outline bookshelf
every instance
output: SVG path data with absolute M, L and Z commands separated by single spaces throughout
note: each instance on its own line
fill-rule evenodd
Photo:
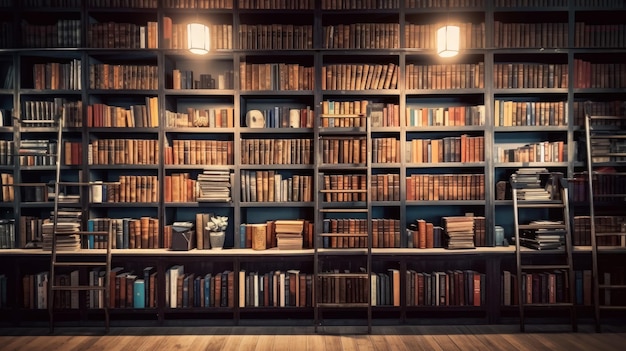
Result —
M 495 227 L 503 227 L 507 239 L 513 235 L 513 204 L 509 195 L 499 198 L 496 186 L 520 167 L 539 166 L 571 176 L 585 169 L 579 143 L 583 121 L 582 102 L 592 99 L 610 109 L 626 99 L 624 93 L 623 4 L 619 1 L 533 1 L 498 0 L 454 1 L 447 12 L 446 1 L 429 2 L 416 0 L 270 2 L 245 0 L 203 1 L 70 1 L 59 7 L 55 1 L 7 1 L 0 1 L 0 107 L 0 172 L 17 184 L 44 184 L 54 177 L 53 166 L 22 166 L 12 155 L 29 141 L 52 140 L 53 130 L 45 126 L 45 111 L 64 107 L 66 122 L 63 174 L 70 181 L 97 182 L 88 193 L 70 189 L 86 219 L 104 218 L 151 233 L 147 245 L 113 249 L 114 264 L 133 276 L 152 266 L 157 294 L 141 319 L 161 323 L 174 319 L 193 319 L 191 312 L 239 320 L 290 316 L 312 320 L 314 295 L 305 295 L 305 306 L 263 306 L 239 298 L 271 272 L 297 270 L 306 283 L 314 271 L 314 239 L 319 191 L 320 132 L 327 128 L 319 117 L 331 106 L 340 113 L 353 113 L 357 102 L 367 101 L 375 110 L 370 131 L 372 160 L 365 170 L 371 175 L 371 218 L 378 220 L 373 230 L 388 233 L 389 239 L 372 242 L 372 272 L 388 275 L 399 273 L 399 301 L 372 307 L 374 318 L 411 322 L 435 312 L 450 318 L 466 317 L 468 321 L 506 322 L 516 311 L 501 304 L 502 268 L 512 269 L 514 250 L 495 243 Z M 38 310 L 24 308 L 22 277 L 46 271 L 46 252 L 26 249 L 27 238 L 37 238 L 37 222 L 48 217 L 53 201 L 28 201 L 22 185 L 14 187 L 15 200 L 0 202 L 1 220 L 15 231 L 14 248 L 0 250 L 0 262 L 5 263 L 0 273 L 9 279 L 6 308 L 27 312 L 24 323 L 36 321 Z M 168 308 L 166 276 L 174 265 L 184 265 L 184 274 L 193 274 L 193 278 L 232 272 L 232 300 L 225 306 Z M 425 306 L 409 296 L 419 273 L 447 272 L 477 275 L 484 287 L 481 305 Z M 229 217 L 224 250 L 197 249 L 188 252 L 168 251 L 173 222 L 195 221 L 202 213 Z M 443 241 L 420 241 L 418 225 L 428 223 L 441 232 L 443 216 L 461 216 L 471 212 L 485 230 L 475 237 L 476 250 L 445 250 Z M 246 225 L 266 225 L 276 219 L 302 219 L 307 222 L 302 251 L 278 250 L 272 236 L 266 238 L 266 250 L 253 250 Z M 200 202 L 190 189 L 205 170 L 226 170 L 231 180 L 230 201 Z M 432 31 L 448 17 L 463 27 L 462 54 L 444 61 L 435 56 Z M 184 51 L 186 23 L 200 21 L 211 26 L 211 52 L 202 57 Z M 590 269 L 590 250 L 581 239 L 573 252 L 577 271 Z M 81 308 L 68 314 L 83 320 L 98 315 L 98 310 Z M 114 308 L 113 319 L 126 319 L 133 308 Z M 266 120 L 261 127 L 249 124 L 248 116 L 260 113 Z M 331 168 L 332 172 L 346 176 L 352 170 Z M 31 125 L 30 118 L 42 120 L 43 125 Z M 351 127 L 327 138 L 339 138 Z M 81 271 L 81 279 L 89 279 L 89 272 Z M 528 158 L 531 151 L 544 158 Z

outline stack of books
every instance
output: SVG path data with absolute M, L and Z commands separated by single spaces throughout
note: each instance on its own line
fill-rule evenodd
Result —
M 279 250 L 298 250 L 302 249 L 303 243 L 303 239 L 302 234 L 304 226 L 304 220 L 276 220 L 274 224 L 275 224 L 275 230 L 277 242 L 277 246 Z
M 525 230 L 520 233 L 520 245 L 537 250 L 558 249 L 563 245 L 565 238 L 566 231 L 563 227 L 563 221 L 536 220 L 529 223 L 532 225 L 542 226 L 543 228 L 529 230 Z
M 56 215 L 53 211 L 51 214 L 51 218 L 46 220 L 42 225 L 43 250 L 48 251 L 52 251 L 52 242 L 53 236 L 56 236 L 56 249 L 59 251 L 73 251 L 80 250 L 81 246 L 80 236 L 76 233 L 81 230 L 81 212 L 77 209 L 60 209 Z M 54 225 L 55 215 L 58 216 L 57 221 L 56 234 L 54 231 Z
M 474 239 L 474 216 L 453 216 L 451 217 L 443 217 L 443 226 L 446 234 L 447 242 L 446 249 L 471 249 L 475 248 Z
M 551 193 L 541 185 L 541 174 L 545 174 L 549 173 L 547 169 L 543 168 L 524 168 L 516 171 L 516 173 L 511 175 L 512 186 L 517 189 L 517 200 L 526 201 L 540 201 L 551 200 Z
M 197 181 L 198 193 L 197 202 L 231 202 L 231 175 L 229 170 L 204 170 L 202 174 L 199 174 Z

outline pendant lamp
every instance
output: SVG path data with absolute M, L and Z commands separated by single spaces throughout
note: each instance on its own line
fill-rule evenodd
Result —
M 446 12 L 447 16 L 445 24 L 437 30 L 437 53 L 440 57 L 444 57 L 444 58 L 456 56 L 459 52 L 460 48 L 460 27 L 456 25 L 450 25 L 448 2 L 446 2 Z

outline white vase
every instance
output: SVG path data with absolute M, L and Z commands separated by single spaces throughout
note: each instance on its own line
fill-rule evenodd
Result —
M 211 249 L 214 250 L 219 250 L 223 249 L 224 244 L 225 240 L 225 233 L 226 232 L 223 231 L 219 232 L 210 232 L 210 239 Z

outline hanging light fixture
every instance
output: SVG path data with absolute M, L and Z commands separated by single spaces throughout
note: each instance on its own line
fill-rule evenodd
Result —
M 209 27 L 203 24 L 199 23 L 189 23 L 187 26 L 188 44 L 188 48 L 191 53 L 202 55 L 208 53 L 210 46 L 210 36 Z
M 449 4 L 450 3 L 446 2 L 446 13 L 447 15 L 445 24 L 437 30 L 437 54 L 441 57 L 451 57 L 455 56 L 459 53 L 460 47 L 460 27 L 456 25 L 451 25 L 449 18 Z

